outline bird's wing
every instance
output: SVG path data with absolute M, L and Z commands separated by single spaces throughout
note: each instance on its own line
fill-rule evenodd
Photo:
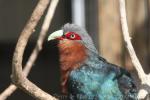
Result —
M 114 72 L 116 76 L 112 79 L 115 80 L 119 81 L 118 82 L 119 88 L 121 92 L 122 92 L 124 96 L 124 100 L 137 100 L 137 88 L 135 84 L 135 82 L 131 75 L 127 70 L 122 67 L 120 67 L 116 65 L 112 64 L 108 62 L 103 58 L 99 56 L 98 58 L 100 58 L 98 59 L 104 63 L 104 68 L 107 67 L 106 69 L 109 71 L 113 72 L 113 74 Z
M 117 80 L 113 80 L 114 76 L 115 78 L 115 73 L 113 73 L 110 71 L 106 69 L 102 69 L 97 67 L 95 67 L 99 65 L 100 64 L 95 64 L 95 65 L 91 62 L 92 63 L 85 64 L 81 67 L 78 69 L 71 71 L 68 82 L 69 93 L 73 95 L 76 99 L 81 100 L 77 97 L 81 97 L 87 98 L 84 100 L 92 100 L 89 98 L 95 98 L 97 100 L 122 100 L 123 96 L 118 87 L 118 83 Z M 103 65 L 102 65 L 103 67 L 106 63 Z
M 108 63 L 110 67 L 116 74 L 116 75 L 113 80 L 117 80 L 118 82 L 119 88 L 121 92 L 122 92 L 124 96 L 124 100 L 137 100 L 137 88 L 135 84 L 135 82 L 130 73 L 125 69 L 121 67 L 119 67 L 113 64 Z

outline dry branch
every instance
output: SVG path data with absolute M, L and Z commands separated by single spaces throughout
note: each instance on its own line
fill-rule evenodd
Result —
M 38 54 L 42 48 L 42 45 L 44 40 L 49 27 L 51 23 L 52 19 L 54 15 L 55 10 L 58 3 L 58 0 L 52 0 L 48 9 L 48 11 L 44 20 L 44 22 L 42 26 L 38 40 L 34 49 L 25 66 L 23 70 L 23 72 L 25 75 L 26 76 L 28 75 L 32 67 L 32 66 L 34 63 L 38 55 Z M 4 100 L 8 98 L 17 88 L 14 84 L 10 84 L 0 95 L 0 100 Z
M 46 36 L 46 34 L 48 30 L 51 23 L 52 19 L 54 15 L 55 9 L 56 11 L 56 7 L 57 5 L 59 0 L 51 0 L 50 7 L 49 5 L 48 11 L 46 15 L 42 26 L 38 40 L 36 45 L 28 61 L 27 60 L 27 65 L 26 63 L 25 67 L 23 71 L 26 77 L 28 75 L 32 67 L 32 66 L 34 63 L 39 53 L 42 49 L 42 45 Z
M 130 39 L 128 28 L 126 14 L 125 0 L 119 0 L 120 6 L 120 10 L 121 22 L 123 34 L 123 37 L 126 44 L 126 46 L 128 50 L 133 64 L 135 68 L 138 73 L 139 79 L 140 77 L 141 83 L 142 85 L 146 85 L 150 87 L 150 75 L 147 75 L 144 71 L 141 64 L 140 63 L 137 57 L 131 42 L 131 37 Z M 138 94 L 138 98 L 140 99 L 144 99 L 147 94 L 150 93 L 148 89 L 149 88 L 144 88 L 146 89 L 141 89 Z
M 28 69 L 26 66 L 24 71 L 25 73 L 22 72 L 22 62 L 24 50 L 27 44 L 29 38 L 33 32 L 33 31 L 39 20 L 43 14 L 50 1 L 48 0 L 40 0 L 38 4 L 33 12 L 33 13 L 27 24 L 22 32 L 20 36 L 17 44 L 16 47 L 13 58 L 12 67 L 12 80 L 15 85 L 35 98 L 40 100 L 44 100 L 57 99 L 48 94 L 43 91 L 27 79 L 26 77 L 30 70 L 32 65 L 34 62 L 36 58 L 38 53 L 41 49 L 44 38 L 49 26 L 48 23 L 43 22 L 46 24 L 43 25 L 39 40 L 38 41 L 35 52 L 33 50 L 33 56 L 31 56 L 29 60 L 30 62 L 31 63 L 27 63 Z M 52 17 L 49 17 L 51 18 L 46 17 L 46 18 L 50 24 L 55 7 L 58 4 L 56 3 L 55 5 L 51 5 L 53 9 L 52 10 L 52 11 L 47 14 Z M 12 86 L 10 86 L 12 90 L 13 87 L 14 91 L 16 87 Z M 55 1 L 57 2 L 59 1 L 53 0 L 51 1 Z M 7 92 L 6 90 L 5 92 Z
M 0 95 L 0 100 L 6 100 L 17 88 L 14 84 L 10 84 Z

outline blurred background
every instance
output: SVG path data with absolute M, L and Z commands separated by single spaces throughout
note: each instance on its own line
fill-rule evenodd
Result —
M 60 0 L 57 8 L 51 25 L 49 29 L 49 33 L 59 29 L 66 23 L 75 23 L 87 29 L 88 32 L 92 37 L 96 46 L 99 51 L 100 55 L 107 59 L 108 61 L 121 66 L 125 66 L 132 73 L 136 73 L 134 69 L 124 43 L 122 36 L 120 21 L 119 8 L 119 4 L 118 0 Z M 22 30 L 30 16 L 38 1 L 39 0 L 0 0 L 0 93 L 10 84 L 11 66 L 11 62 L 16 43 L 19 36 Z M 150 0 L 126 0 L 127 6 L 126 4 L 128 22 L 129 30 L 131 34 L 133 45 L 140 61 L 141 62 L 146 73 L 150 73 Z M 43 48 L 38 57 L 28 78 L 45 91 L 52 94 L 56 95 L 62 93 L 60 92 L 59 75 L 59 66 L 58 62 L 57 49 L 54 44 L 48 43 L 45 41 Z M 44 17 L 43 16 L 35 30 L 36 30 L 30 39 L 29 43 L 25 51 L 23 64 L 24 66 L 26 62 L 35 45 Z M 29 96 L 25 93 L 18 89 L 18 90 L 13 93 L 7 100 L 18 100 L 19 97 L 22 100 L 35 100 Z

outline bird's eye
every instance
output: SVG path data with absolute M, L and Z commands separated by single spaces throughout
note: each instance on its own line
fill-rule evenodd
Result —
M 70 37 L 72 39 L 74 39 L 76 37 L 75 34 L 71 34 Z
M 68 32 L 65 34 L 65 38 L 71 40 L 81 40 L 81 38 L 77 33 L 73 32 Z

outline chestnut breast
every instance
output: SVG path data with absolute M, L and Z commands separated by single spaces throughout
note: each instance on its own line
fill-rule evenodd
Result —
M 60 56 L 60 60 L 61 74 L 61 81 L 62 91 L 63 93 L 67 93 L 67 86 L 66 88 L 67 84 L 68 76 L 71 70 L 73 70 L 80 67 L 85 60 L 87 56 L 86 51 L 86 50 L 85 46 L 81 43 L 77 41 L 69 40 L 65 39 L 65 40 L 60 41 L 60 43 L 58 44 Z

